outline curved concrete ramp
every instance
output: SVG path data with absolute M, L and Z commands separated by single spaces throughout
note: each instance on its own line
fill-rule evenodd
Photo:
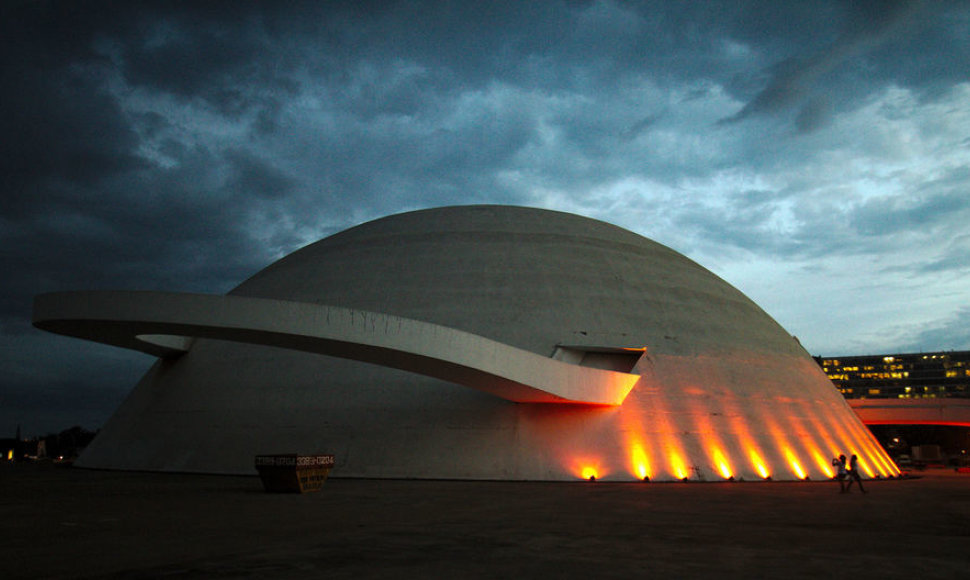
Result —
M 34 298 L 33 325 L 44 330 L 145 352 L 160 357 L 176 357 L 190 349 L 193 338 L 198 337 L 268 345 L 363 361 L 422 374 L 488 392 L 510 401 L 522 403 L 571 403 L 620 406 L 640 376 L 634 374 L 589 368 L 549 358 L 493 340 L 456 329 L 392 315 L 309 303 L 233 296 L 156 292 L 110 291 L 47 293 Z

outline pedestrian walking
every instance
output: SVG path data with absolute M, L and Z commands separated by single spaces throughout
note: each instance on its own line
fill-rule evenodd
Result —
M 857 455 L 853 454 L 850 460 L 847 475 L 848 473 L 848 482 L 845 488 L 846 493 L 850 492 L 851 487 L 854 482 L 858 483 L 858 487 L 863 494 L 867 493 L 862 484 L 862 481 L 858 471 L 858 460 Z
M 847 474 L 846 465 L 846 458 L 844 454 L 840 454 L 838 458 L 833 458 L 832 464 L 837 470 L 835 477 L 839 482 L 840 486 L 840 493 L 845 493 L 846 489 L 845 482 Z

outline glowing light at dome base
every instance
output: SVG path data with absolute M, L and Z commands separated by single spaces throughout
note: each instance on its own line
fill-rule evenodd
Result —
M 789 480 L 794 481 L 829 481 L 834 475 L 831 460 L 825 457 L 829 452 L 837 454 L 841 448 L 858 455 L 860 471 L 870 479 L 892 479 L 900 474 L 882 450 L 869 441 L 821 432 L 815 435 L 810 432 L 801 432 L 795 446 L 787 443 L 787 439 L 777 427 L 768 441 L 777 439 L 778 445 L 756 445 L 756 439 L 743 429 L 733 440 L 730 434 L 714 437 L 709 430 L 699 434 L 679 429 L 671 424 L 666 432 L 625 433 L 627 444 L 625 456 L 617 456 L 609 452 L 577 454 L 571 462 L 570 472 L 583 480 L 598 481 L 611 472 L 610 481 L 676 482 L 755 481 Z M 661 458 L 660 464 L 655 464 L 650 457 Z

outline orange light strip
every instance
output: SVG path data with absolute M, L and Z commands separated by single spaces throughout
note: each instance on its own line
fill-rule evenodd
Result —
M 770 475 L 767 465 L 757 450 L 753 447 L 749 447 L 749 457 L 751 464 L 763 479 L 767 479 Z
M 872 434 L 870 430 L 860 423 L 854 426 L 867 446 L 869 458 L 877 464 L 881 473 L 885 475 L 899 475 L 902 473 Z
M 887 457 L 879 444 L 874 439 L 865 427 L 861 427 L 866 431 L 862 436 L 867 453 L 862 462 L 863 468 L 872 478 L 874 474 L 873 468 L 878 471 L 880 475 L 888 475 L 895 472 L 891 466 L 891 460 Z M 870 461 L 872 464 L 871 468 L 869 465 Z
M 819 449 L 817 448 L 812 451 L 812 454 L 816 462 L 820 469 L 827 478 L 831 478 L 835 475 L 831 465 L 830 460 L 824 457 Z
M 721 440 L 717 435 L 718 431 L 712 423 L 710 410 L 706 408 L 701 408 L 698 404 L 691 407 L 691 415 L 695 418 L 696 430 L 700 435 L 701 443 L 713 466 L 723 479 L 729 479 L 733 477 L 733 471 L 723 450 L 724 446 Z
M 721 449 L 715 447 L 712 451 L 712 459 L 721 476 L 725 479 L 730 479 L 733 475 L 732 470 L 727 459 Z
M 644 445 L 639 442 L 635 442 L 630 445 L 630 465 L 631 473 L 639 479 L 652 478 L 651 460 L 648 456 Z
M 851 435 L 844 424 L 833 419 L 829 421 L 831 431 L 835 433 L 838 439 L 837 447 L 833 453 L 836 456 L 844 454 L 849 458 L 852 454 L 851 450 L 857 447 L 855 440 Z
M 804 423 L 801 418 L 792 408 L 788 418 L 788 424 L 790 429 L 796 434 L 795 439 L 795 443 L 788 443 L 788 439 L 782 435 L 780 431 L 775 434 L 777 439 L 783 440 L 787 445 L 785 452 L 785 457 L 798 479 L 806 479 L 808 476 L 808 465 L 797 458 L 802 454 L 796 454 L 796 446 L 801 451 L 809 455 L 813 455 L 814 450 L 818 450 L 818 446 L 813 439 L 809 439 L 809 435 Z
M 784 446 L 783 452 L 792 470 L 799 479 L 805 479 L 806 473 L 794 453 L 790 447 Z
M 662 391 L 651 397 L 650 404 L 660 418 L 658 422 L 659 431 L 658 436 L 661 454 L 666 460 L 668 473 L 675 479 L 682 480 L 689 477 L 683 444 L 677 434 L 681 432 L 671 421 L 664 395 Z
M 796 421 L 799 429 L 812 434 L 813 439 L 809 440 L 806 436 L 800 439 L 803 448 L 814 460 L 819 469 L 826 478 L 833 478 L 835 473 L 830 460 L 839 454 L 838 449 L 828 430 L 820 418 L 818 410 L 811 408 L 805 403 L 800 403 L 800 407 L 804 417 Z M 822 440 L 824 447 L 817 443 L 816 437 Z M 832 454 L 829 458 L 826 454 Z
M 801 462 L 795 454 L 784 432 L 780 429 L 775 421 L 771 419 L 771 414 L 762 409 L 762 416 L 770 436 L 784 456 L 793 474 L 799 479 L 804 479 L 807 474 L 802 466 Z
M 738 412 L 737 406 L 732 402 L 724 401 L 725 410 L 732 417 L 730 420 L 732 430 L 736 433 L 737 440 L 741 448 L 746 450 L 747 455 L 747 459 L 752 468 L 759 474 L 762 479 L 767 479 L 770 475 L 770 471 L 769 467 L 762 457 L 762 452 L 758 447 L 755 439 L 751 434 L 748 424 Z
M 653 455 L 650 451 L 650 442 L 642 427 L 642 421 L 643 413 L 641 408 L 641 400 L 632 396 L 620 410 L 620 419 L 622 427 L 622 431 L 626 436 L 625 444 L 628 450 L 628 470 L 632 475 L 641 480 L 654 477 L 654 468 Z
M 832 429 L 825 419 L 826 413 L 818 413 L 815 409 L 810 409 L 807 403 L 802 403 L 801 405 L 804 412 L 810 413 L 809 420 L 816 433 L 822 440 L 825 446 L 823 450 L 815 450 L 821 453 L 827 453 L 833 458 L 838 456 L 840 452 L 839 446 L 831 436 Z M 824 460 L 825 466 L 822 470 L 829 478 L 835 474 L 831 467 L 830 459 Z M 820 461 L 817 456 L 815 461 Z
M 888 463 L 881 463 L 881 447 L 872 437 L 871 432 L 858 422 L 854 422 L 848 426 L 850 433 L 854 435 L 855 442 L 860 451 L 856 454 L 859 459 L 859 464 L 869 477 L 874 477 L 876 473 L 866 460 L 870 460 L 878 464 L 880 469 L 887 475 L 893 472 Z
M 863 427 L 866 437 L 873 449 L 873 459 L 882 467 L 883 474 L 890 475 L 899 475 L 901 472 L 888 454 L 879 443 L 868 428 Z
M 859 458 L 861 468 L 872 478 L 875 473 L 864 460 L 866 455 L 874 453 L 875 449 L 866 446 L 867 440 L 866 436 L 855 428 L 854 422 L 850 420 L 845 422 L 836 420 L 823 412 L 821 422 L 825 422 L 828 426 L 827 432 L 834 432 L 838 439 L 838 443 L 831 441 L 833 457 L 844 453 L 849 458 L 854 452 Z
M 601 459 L 594 456 L 584 455 L 582 456 L 575 456 L 570 463 L 570 471 L 577 477 L 588 480 L 591 478 L 599 479 L 608 475 L 610 473 L 604 467 Z
M 676 479 L 687 479 L 689 475 L 686 462 L 684 458 L 683 453 L 680 449 L 671 449 L 673 448 L 667 450 L 667 460 L 670 472 Z

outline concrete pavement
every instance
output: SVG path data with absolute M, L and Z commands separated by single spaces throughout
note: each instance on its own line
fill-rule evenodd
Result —
M 257 477 L 211 476 L 97 471 L 41 465 L 0 465 L 0 563 L 5 578 L 311 578 L 594 578 L 707 577 L 730 578 L 955 578 L 970 575 L 970 476 L 947 471 L 927 471 L 915 480 L 865 482 L 870 494 L 840 494 L 834 482 L 673 484 L 489 482 L 330 479 L 319 493 L 300 495 L 265 494 Z

